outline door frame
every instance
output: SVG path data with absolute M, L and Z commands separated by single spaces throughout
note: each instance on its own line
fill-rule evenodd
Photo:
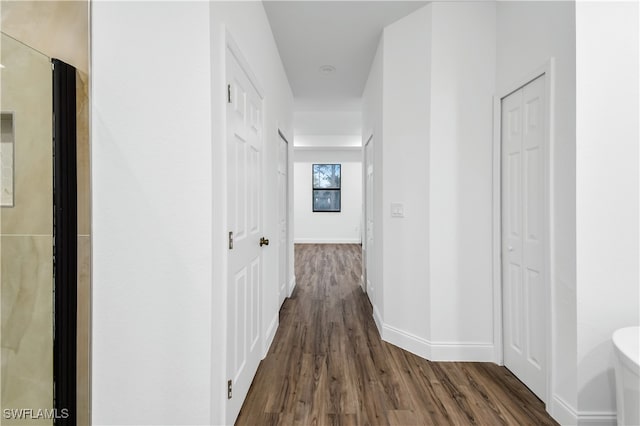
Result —
M 76 424 L 77 418 L 77 286 L 77 240 L 78 236 L 77 223 L 77 145 L 76 106 L 76 68 L 56 58 L 52 58 L 53 122 L 53 206 L 54 224 L 53 228 L 54 262 L 53 270 L 54 280 L 54 332 L 53 355 L 54 406 L 58 414 L 69 415 L 57 418 L 55 423 L 60 426 Z
M 546 119 L 545 138 L 546 150 L 544 172 L 546 202 L 544 207 L 545 263 L 545 299 L 547 310 L 545 317 L 547 321 L 545 325 L 546 333 L 546 388 L 544 402 L 548 411 L 551 406 L 555 362 L 554 355 L 554 343 L 556 335 L 555 324 L 554 298 L 553 294 L 555 270 L 554 251 L 555 241 L 553 213 L 554 209 L 554 162 L 555 70 L 555 60 L 552 56 L 542 65 L 511 84 L 498 90 L 493 98 L 493 178 L 492 205 L 493 215 L 492 232 L 493 282 L 494 318 L 493 322 L 494 336 L 494 359 L 497 364 L 504 365 L 502 258 L 501 250 L 502 242 L 502 166 L 501 162 L 502 146 L 501 132 L 502 128 L 502 100 L 541 76 L 545 75 L 545 97 Z
M 222 264 L 224 280 L 222 295 L 224 295 L 224 327 L 223 331 L 225 348 L 223 356 L 224 360 L 223 380 L 227 382 L 229 369 L 228 348 L 229 309 L 227 310 L 229 293 L 228 276 L 228 252 L 226 235 L 229 225 L 229 219 L 227 214 L 228 200 L 228 170 L 226 166 L 227 150 L 227 101 L 226 97 L 222 100 L 224 104 L 222 108 L 223 114 L 222 126 L 223 130 L 223 140 L 222 147 L 224 163 L 222 188 L 223 192 L 222 213 L 224 226 L 222 242 L 224 246 Z M 261 162 L 262 168 L 261 178 L 264 183 L 267 177 L 266 162 L 267 139 L 265 130 L 266 103 L 263 89 L 245 57 L 235 40 L 227 28 L 223 26 L 224 36 L 224 43 L 222 76 L 224 84 L 223 92 L 226 96 L 226 87 L 228 81 L 227 66 L 230 55 L 234 57 L 259 96 L 262 104 L 261 134 L 262 140 Z M 261 287 L 258 298 L 258 328 L 259 332 L 258 343 L 261 360 L 266 352 L 264 347 L 266 340 L 263 317 L 265 299 L 263 289 Z M 260 198 L 261 214 L 259 220 L 263 235 L 265 235 L 265 187 L 263 183 L 260 188 Z M 228 424 L 229 420 L 228 398 L 223 401 L 224 411 L 223 417 Z M 261 266 L 260 277 L 263 288 L 265 281 L 265 268 Z M 264 251 L 260 250 L 260 255 L 263 260 Z
M 294 284 L 290 278 L 290 272 L 292 269 L 292 265 L 290 265 L 290 259 L 293 248 L 291 244 L 291 240 L 292 231 L 290 227 L 292 222 L 291 217 L 292 212 L 291 205 L 291 156 L 292 158 L 290 139 L 282 128 L 279 122 L 277 122 L 276 126 L 278 138 L 283 140 L 287 146 L 286 177 L 286 230 L 285 251 L 286 249 L 285 270 L 285 299 L 291 297 L 293 290 Z
M 367 154 L 367 146 L 373 143 L 374 133 L 369 131 L 369 136 L 363 145 L 362 150 L 363 161 L 362 162 L 363 167 L 362 180 L 363 178 L 362 187 L 362 198 L 363 202 L 362 215 L 362 230 L 365 231 L 361 233 L 363 251 L 364 255 L 362 258 L 362 262 L 361 287 L 365 294 L 368 294 L 368 286 L 367 284 L 369 272 L 366 266 L 367 259 L 370 255 L 369 247 L 366 242 L 368 238 L 367 225 L 367 175 L 368 171 Z M 372 144 L 371 149 L 374 148 Z

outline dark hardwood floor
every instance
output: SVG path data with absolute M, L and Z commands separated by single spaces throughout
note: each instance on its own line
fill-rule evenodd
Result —
M 286 300 L 281 310 L 280 327 L 267 356 L 261 363 L 236 423 L 240 425 L 335 425 L 468 425 L 526 425 L 556 424 L 545 411 L 542 403 L 505 368 L 489 363 L 430 362 L 381 340 L 372 318 L 372 307 L 359 285 L 361 270 L 361 247 L 357 245 L 295 245 L 295 253 L 297 286 L 292 298 Z

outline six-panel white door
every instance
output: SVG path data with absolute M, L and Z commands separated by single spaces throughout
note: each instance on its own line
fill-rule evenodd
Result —
M 545 180 L 546 145 L 545 78 L 544 74 L 502 100 L 502 259 L 504 364 L 541 399 L 545 401 L 547 374 L 547 337 L 549 308 L 547 304 L 547 277 L 545 261 L 546 233 L 546 220 L 545 216 L 547 199 Z
M 252 84 L 247 74 L 231 51 L 227 49 L 227 81 L 229 85 L 229 102 L 227 108 L 227 190 L 229 238 L 228 264 L 227 335 L 227 376 L 232 382 L 233 396 L 228 401 L 226 416 L 228 424 L 233 424 L 240 410 L 261 359 L 260 309 L 261 305 L 261 279 L 262 269 L 260 240 L 262 229 L 261 187 L 262 171 L 262 99 Z

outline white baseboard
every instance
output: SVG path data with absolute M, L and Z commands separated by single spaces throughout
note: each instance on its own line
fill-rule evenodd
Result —
M 460 342 L 433 342 L 384 323 L 382 336 L 383 340 L 431 361 L 459 361 L 490 362 L 494 362 L 494 346 L 490 343 Z
M 279 311 L 273 318 L 267 330 L 264 343 L 263 350 L 262 358 L 266 357 L 270 347 L 273 342 L 279 323 Z
M 578 419 L 577 426 L 617 426 L 617 414 L 614 412 L 583 412 L 578 412 Z
M 346 239 L 338 238 L 298 238 L 294 240 L 294 244 L 360 244 L 361 242 L 360 238 L 344 238 Z
M 412 353 L 426 359 L 431 359 L 431 348 L 429 342 L 425 339 L 389 325 L 385 324 L 383 326 L 382 339 L 388 342 Z
M 471 362 L 494 362 L 495 358 L 494 346 L 492 343 L 460 342 L 431 342 L 431 361 L 448 361 Z
M 373 317 L 380 336 L 383 336 L 383 326 L 382 317 L 377 307 L 378 306 L 373 305 Z
M 296 284 L 296 280 L 295 276 L 290 279 L 288 290 L 288 296 L 286 297 L 291 297 L 295 288 Z
M 617 414 L 614 412 L 589 412 L 587 411 L 579 412 L 570 404 L 557 395 L 554 395 L 547 410 L 552 417 L 560 424 L 564 426 L 570 425 L 587 426 L 617 426 Z
M 547 407 L 547 410 L 551 416 L 555 420 L 560 424 L 565 426 L 578 424 L 578 417 L 576 409 L 569 404 L 560 397 L 555 394 L 551 400 L 550 406 Z

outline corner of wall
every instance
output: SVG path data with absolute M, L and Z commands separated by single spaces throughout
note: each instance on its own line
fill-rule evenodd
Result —
M 562 425 L 577 425 L 578 421 L 578 415 L 575 408 L 571 406 L 568 402 L 564 401 L 560 396 L 556 395 L 552 395 L 550 403 L 547 404 L 547 410 L 552 417 L 559 423 Z
M 290 278 L 288 290 L 288 297 L 291 297 L 295 289 L 296 285 L 296 280 L 295 275 L 291 277 Z

